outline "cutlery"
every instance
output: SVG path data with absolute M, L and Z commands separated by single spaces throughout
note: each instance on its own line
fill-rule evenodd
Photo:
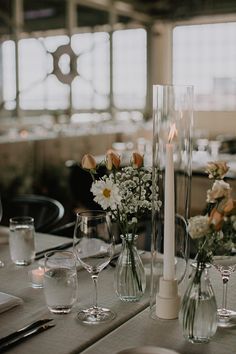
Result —
M 40 251 L 36 253 L 35 260 L 37 260 L 44 257 L 44 254 L 47 252 L 57 250 L 62 250 L 73 246 L 73 241 L 72 241 L 65 243 L 57 245 L 59 246 L 54 246 L 50 248 L 48 248 L 44 250 Z
M 19 334 L 15 337 L 7 340 L 3 343 L 0 344 L 0 352 L 2 352 L 10 347 L 23 341 L 29 337 L 40 333 L 55 326 L 55 323 L 44 323 L 30 330 L 23 332 Z
M 17 337 L 23 333 L 24 333 L 42 325 L 43 325 L 53 320 L 52 318 L 48 318 L 46 319 L 41 319 L 31 323 L 10 334 L 4 337 L 0 338 L 0 345 L 4 343 Z

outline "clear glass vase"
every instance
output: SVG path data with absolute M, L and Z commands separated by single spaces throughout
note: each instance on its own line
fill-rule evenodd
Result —
M 136 235 L 129 234 L 125 235 L 121 235 L 122 243 L 122 247 L 120 255 L 117 262 L 115 274 L 115 288 L 117 296 L 123 301 L 132 302 L 140 300 L 145 291 L 146 285 L 146 281 L 145 270 L 141 259 L 139 255 L 137 250 L 136 243 L 138 236 Z
M 214 335 L 217 329 L 217 306 L 214 293 L 209 276 L 209 268 L 211 267 L 201 263 L 191 265 L 193 268 L 190 281 L 183 297 L 179 315 L 179 319 L 182 326 L 183 334 L 185 339 L 193 343 L 200 343 L 209 342 Z

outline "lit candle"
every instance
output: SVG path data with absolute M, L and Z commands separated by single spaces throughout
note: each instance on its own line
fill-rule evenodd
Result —
M 165 194 L 164 217 L 164 243 L 163 276 L 164 280 L 173 280 L 175 277 L 175 202 L 174 179 L 174 172 L 173 149 L 173 144 L 171 143 L 173 139 L 177 134 L 176 127 L 174 123 L 171 127 L 170 132 L 168 138 L 168 142 L 166 145 L 166 156 L 165 179 Z
M 44 273 L 44 269 L 41 267 L 39 267 L 39 268 L 31 270 L 29 273 L 30 281 L 32 285 L 33 288 L 41 288 L 43 287 Z

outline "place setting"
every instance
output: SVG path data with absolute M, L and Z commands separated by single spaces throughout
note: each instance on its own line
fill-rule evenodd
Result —
M 1 233 L 1 238 L 4 237 L 7 239 L 4 243 L 9 243 L 11 259 L 16 265 L 24 266 L 32 263 L 34 259 L 34 222 L 33 218 L 27 217 L 15 217 L 10 220 L 10 229 L 8 232 L 5 228 L 3 235 Z M 54 320 L 50 318 L 48 319 L 41 319 L 33 322 L 15 331 L 4 337 L 0 337 L 0 352 L 4 352 L 32 336 L 40 333 L 55 326 Z M 0 293 L 0 313 L 6 312 L 17 306 L 24 305 L 24 300 L 16 296 L 1 292 Z M 31 279 L 34 283 L 39 283 L 39 279 L 37 278 Z M 0 220 L 1 222 L 2 210 L 2 206 L 0 209 Z M 5 267 L 4 263 L 1 261 L 1 267 Z
M 17 345 L 26 340 L 32 336 L 36 335 L 56 326 L 52 319 L 48 318 L 50 319 L 44 319 L 38 320 L 27 325 L 21 328 L 16 331 L 11 333 L 5 337 L 1 337 L 0 340 L 0 352 L 4 352 L 13 347 Z
M 18 297 L 8 294 L 1 292 L 0 293 L 0 313 L 3 312 L 7 311 L 13 307 L 20 305 L 23 303 L 23 300 Z M 2 232 L 2 229 L 0 230 L 1 234 L 0 238 L 2 242 L 2 244 L 4 244 L 8 242 L 9 233 L 5 228 Z M 3 210 L 2 209 L 1 197 L 0 200 L 0 222 L 1 222 Z M 1 259 L 0 261 L 0 268 L 4 267 L 5 265 L 3 261 Z

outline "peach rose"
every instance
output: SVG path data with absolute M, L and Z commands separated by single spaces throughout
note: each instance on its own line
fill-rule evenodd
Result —
M 83 157 L 81 162 L 82 168 L 90 170 L 95 170 L 96 168 L 96 162 L 95 158 L 91 155 L 89 154 L 85 154 Z
M 210 224 L 214 226 L 215 230 L 217 231 L 221 230 L 223 224 L 224 218 L 224 214 L 220 213 L 216 208 L 213 208 L 210 214 L 209 221 Z
M 217 209 L 219 212 L 226 213 L 226 214 L 231 212 L 233 210 L 234 206 L 234 202 L 232 198 L 223 198 L 225 199 L 221 200 L 217 207 Z
M 112 170 L 113 166 L 115 169 L 119 169 L 120 165 L 120 156 L 115 151 L 110 149 L 110 150 L 107 151 L 106 156 L 106 166 L 108 170 Z
M 212 178 L 219 179 L 223 179 L 227 172 L 228 172 L 229 168 L 229 167 L 225 161 L 216 161 L 214 162 L 209 162 L 207 166 L 206 172 L 209 174 L 209 178 L 212 179 Z
M 137 169 L 143 166 L 143 157 L 140 153 L 136 152 L 133 152 L 132 158 L 132 162 L 133 168 L 136 168 Z
M 230 185 L 222 180 L 216 180 L 213 185 L 211 190 L 208 190 L 207 193 L 207 202 L 213 203 L 216 202 L 217 199 L 225 197 L 228 198 L 230 197 L 231 191 Z

